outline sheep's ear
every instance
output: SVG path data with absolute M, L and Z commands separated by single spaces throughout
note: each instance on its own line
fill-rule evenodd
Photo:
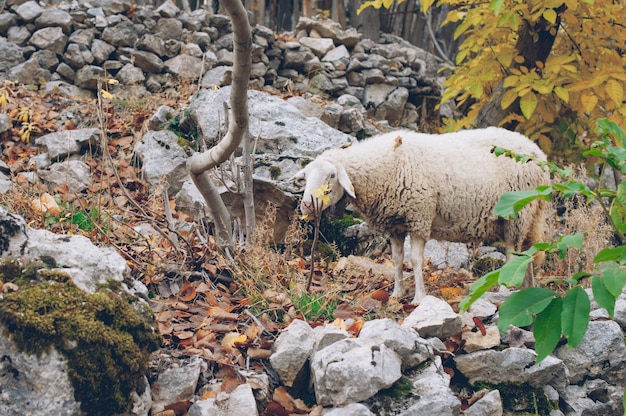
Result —
M 337 171 L 338 179 L 339 183 L 344 189 L 347 194 L 352 198 L 356 198 L 355 191 L 350 179 L 348 175 L 343 166 L 339 165 Z

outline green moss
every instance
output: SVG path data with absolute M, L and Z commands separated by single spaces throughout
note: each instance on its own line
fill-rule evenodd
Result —
M 473 275 L 479 277 L 484 275 L 501 267 L 505 263 L 501 260 L 496 258 L 490 257 L 484 257 L 475 261 L 471 267 L 471 271 Z
M 275 165 L 273 165 L 269 167 L 269 171 L 271 179 L 276 180 L 277 180 L 281 173 L 282 172 L 280 167 Z
M 399 399 L 408 395 L 412 392 L 414 387 L 412 382 L 407 378 L 403 376 L 390 387 L 387 389 L 382 390 L 378 393 L 381 395 L 387 396 L 394 399 Z
M 528 382 L 522 383 L 516 383 L 508 382 L 497 384 L 485 382 L 477 382 L 474 387 L 478 390 L 485 388 L 489 390 L 499 390 L 504 408 L 509 411 L 529 413 L 533 415 L 550 415 L 551 411 L 556 409 L 549 401 L 541 387 L 533 387 Z
M 4 323 L 17 346 L 26 352 L 38 355 L 54 347 L 68 359 L 68 374 L 74 387 L 76 400 L 81 402 L 81 409 L 91 415 L 109 415 L 128 411 L 131 404 L 130 393 L 141 389 L 148 366 L 149 354 L 160 347 L 160 337 L 152 331 L 149 321 L 132 307 L 124 296 L 109 290 L 104 290 L 91 294 L 79 289 L 65 273 L 53 270 L 39 270 L 37 275 L 46 281 L 31 282 L 22 286 L 19 291 L 4 294 L 4 299 L 0 301 L 0 321 Z
M 338 250 L 341 255 L 347 255 L 353 253 L 357 243 L 356 238 L 349 238 L 345 236 L 346 229 L 351 226 L 362 222 L 362 219 L 357 216 L 356 213 L 343 213 L 342 218 L 334 218 L 330 215 L 323 215 L 320 222 L 320 232 L 325 237 L 326 241 L 335 243 Z

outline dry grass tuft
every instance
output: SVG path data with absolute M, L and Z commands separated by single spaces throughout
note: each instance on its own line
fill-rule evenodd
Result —
M 601 249 L 615 245 L 614 239 L 611 227 L 601 206 L 596 202 L 587 203 L 583 196 L 576 196 L 572 198 L 556 200 L 549 204 L 547 210 L 546 239 L 556 240 L 561 236 L 568 234 L 584 233 L 582 251 L 570 247 L 564 259 L 560 259 L 557 253 L 548 254 L 543 268 L 545 277 L 551 279 L 568 279 L 578 272 L 592 272 L 594 267 L 592 260 Z M 586 175 L 582 168 L 580 175 L 576 180 L 585 183 Z

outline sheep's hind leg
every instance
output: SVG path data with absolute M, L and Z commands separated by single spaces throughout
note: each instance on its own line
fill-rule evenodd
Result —
M 419 304 L 423 298 L 427 295 L 423 279 L 422 269 L 424 256 L 425 239 L 411 235 L 411 247 L 410 258 L 413 268 L 415 283 L 415 295 L 412 304 Z
M 401 298 L 404 294 L 403 270 L 404 250 L 404 242 L 406 235 L 399 234 L 390 236 L 392 254 L 392 259 L 395 265 L 394 282 L 394 289 L 391 296 Z

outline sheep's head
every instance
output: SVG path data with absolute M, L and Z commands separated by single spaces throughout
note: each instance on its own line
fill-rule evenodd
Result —
M 310 163 L 295 175 L 293 179 L 300 180 L 305 179 L 306 183 L 301 205 L 301 211 L 303 216 L 316 215 L 325 209 L 335 204 L 341 199 L 345 191 L 350 197 L 355 198 L 354 188 L 344 168 L 341 164 L 327 160 L 318 158 Z

